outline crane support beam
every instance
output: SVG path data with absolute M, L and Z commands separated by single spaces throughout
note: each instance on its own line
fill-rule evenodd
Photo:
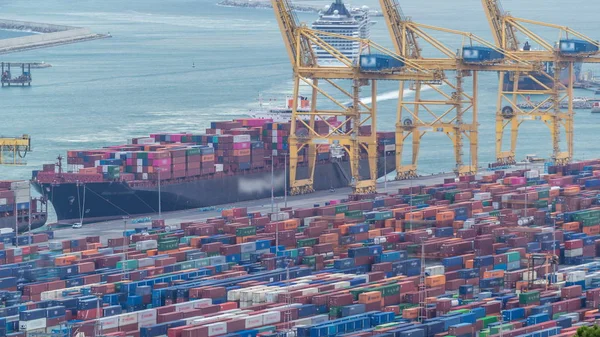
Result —
M 291 195 L 309 193 L 313 191 L 317 153 L 331 152 L 333 159 L 344 157 L 349 160 L 351 169 L 350 185 L 355 193 L 376 193 L 377 165 L 376 112 L 377 82 L 381 80 L 396 81 L 422 81 L 426 83 L 437 83 L 443 79 L 444 73 L 438 69 L 425 69 L 410 60 L 366 39 L 361 39 L 310 29 L 298 23 L 288 0 L 272 0 L 272 4 L 293 70 L 293 94 L 291 127 L 289 141 L 289 171 L 290 191 Z M 349 40 L 358 43 L 361 47 L 361 55 L 375 53 L 393 59 L 394 67 L 363 67 L 361 60 L 351 59 L 327 42 L 330 38 Z M 301 83 L 310 86 L 310 111 L 298 111 L 298 101 Z M 320 64 L 315 52 L 316 48 L 327 53 L 338 62 L 335 66 Z M 308 173 L 304 176 L 298 175 L 298 166 L 301 162 L 308 166 Z M 371 104 L 363 102 L 360 96 L 361 91 L 369 91 Z M 368 168 L 360 168 L 361 159 L 367 159 Z M 352 104 L 346 104 L 337 97 L 342 97 Z M 325 109 L 321 108 L 321 104 L 328 105 Z M 369 132 L 362 131 L 369 128 Z
M 528 62 L 496 46 L 473 34 L 451 29 L 418 23 L 405 16 L 397 0 L 379 0 L 396 51 L 399 55 L 408 59 L 423 69 L 447 72 L 454 72 L 453 76 L 445 76 L 438 84 L 416 81 L 409 87 L 415 91 L 414 100 L 404 100 L 402 94 L 406 88 L 404 83 L 400 83 L 400 98 L 397 109 L 396 134 L 396 163 L 397 179 L 408 179 L 418 175 L 418 161 L 422 137 L 428 133 L 442 133 L 447 135 L 452 143 L 456 164 L 454 170 L 457 175 L 473 174 L 478 169 L 478 107 L 477 100 L 478 72 L 484 71 L 529 72 L 542 68 L 535 62 Z M 491 50 L 503 57 L 479 62 L 467 61 L 459 54 L 431 35 L 428 31 L 433 31 L 450 34 L 457 36 L 470 47 L 475 43 Z M 417 41 L 423 41 L 439 51 L 444 57 L 427 58 L 423 56 L 421 47 Z M 403 164 L 403 155 L 412 139 L 412 159 L 410 164 Z M 471 87 L 465 80 L 471 78 Z M 426 96 L 421 93 L 426 90 L 430 90 Z M 468 160 L 465 158 L 468 151 Z
M 29 151 L 31 151 L 31 139 L 28 135 L 24 135 L 20 137 L 6 137 L 0 136 L 0 165 L 24 165 L 26 164 L 24 160 L 22 160 Z
M 555 164 L 561 164 L 571 161 L 573 157 L 574 123 L 573 99 L 574 71 L 575 64 L 586 63 L 600 63 L 600 43 L 568 27 L 534 20 L 514 17 L 504 11 L 499 0 L 481 0 L 497 47 L 507 49 L 514 57 L 542 65 L 541 69 L 528 73 L 513 71 L 501 71 L 499 75 L 499 91 L 497 99 L 496 124 L 496 156 L 499 163 L 509 164 L 515 162 L 517 137 L 521 124 L 527 120 L 539 120 L 549 127 L 552 141 L 552 159 Z M 535 33 L 529 26 L 555 29 L 559 31 L 559 40 L 575 37 L 594 47 L 589 50 L 563 52 L 561 44 L 556 46 Z M 543 50 L 532 50 L 528 42 L 521 47 L 516 34 L 520 34 L 541 46 Z M 509 150 L 504 149 L 504 135 L 507 130 L 510 134 Z M 520 87 L 520 83 L 529 83 L 534 89 Z M 560 107 L 567 101 L 566 111 Z M 564 142 L 560 140 L 564 129 Z M 531 95 L 539 99 L 531 99 Z

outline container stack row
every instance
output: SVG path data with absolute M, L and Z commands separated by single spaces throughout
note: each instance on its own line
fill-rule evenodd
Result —
M 392 194 L 324 201 L 307 208 L 290 209 L 264 214 L 243 208 L 224 209 L 220 217 L 179 223 L 154 220 L 151 227 L 128 228 L 121 237 L 102 240 L 98 236 L 58 241 L 49 234 L 14 237 L 14 246 L 6 242 L 0 252 L 0 335 L 19 337 L 37 333 L 96 336 L 182 337 L 229 336 L 361 336 L 439 337 L 446 336 L 573 336 L 575 328 L 597 322 L 600 299 L 600 236 L 591 229 L 600 226 L 600 205 L 593 189 L 586 187 L 593 162 L 588 162 L 577 172 L 542 174 L 536 171 L 495 172 L 449 180 L 433 186 L 404 187 Z M 215 151 L 227 151 L 236 144 L 253 143 L 252 135 L 230 135 L 232 145 Z M 576 207 L 562 210 L 562 200 L 577 200 Z M 215 130 L 223 130 L 232 125 L 215 125 Z

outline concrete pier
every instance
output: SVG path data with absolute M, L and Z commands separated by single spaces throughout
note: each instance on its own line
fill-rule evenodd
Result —
M 25 31 L 30 31 L 38 34 L 22 37 L 6 39 L 0 40 L 0 54 L 4 54 L 33 49 L 50 47 L 60 45 L 80 42 L 111 37 L 110 35 L 93 33 L 89 29 L 83 28 L 32 22 L 9 20 L 0 19 L 0 29 L 5 29 Z

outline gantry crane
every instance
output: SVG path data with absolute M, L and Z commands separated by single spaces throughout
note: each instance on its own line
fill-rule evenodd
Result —
M 27 152 L 31 151 L 31 139 L 28 135 L 24 135 L 20 137 L 6 137 L 0 136 L 0 165 L 25 165 L 25 162 L 21 159 L 26 157 Z
M 289 142 L 290 151 L 289 164 L 290 194 L 302 194 L 314 191 L 313 186 L 317 147 L 324 145 L 341 146 L 349 157 L 353 192 L 358 194 L 375 192 L 377 172 L 376 133 L 376 102 L 377 80 L 407 81 L 411 80 L 430 81 L 441 80 L 442 73 L 428 71 L 382 47 L 368 40 L 350 37 L 313 30 L 299 24 L 291 8 L 289 0 L 272 0 L 275 15 L 279 25 L 293 70 L 294 85 L 293 94 L 291 128 Z M 351 59 L 324 41 L 327 37 L 332 37 L 359 42 L 362 48 L 360 62 Z M 367 64 L 373 60 L 368 57 L 376 54 L 364 54 L 369 53 L 376 52 L 401 62 L 403 66 L 368 71 L 360 65 L 364 58 Z M 310 111 L 298 111 L 298 98 L 301 83 L 306 84 L 312 89 Z M 338 65 L 319 65 L 314 47 L 324 50 L 336 60 Z M 303 177 L 298 175 L 299 152 L 308 151 L 308 175 Z M 361 152 L 369 158 L 369 174 L 364 180 L 359 171 Z M 361 87 L 370 86 L 371 102 L 370 106 L 362 102 L 360 96 Z M 318 132 L 315 127 L 316 119 L 328 124 L 329 132 Z M 360 126 L 371 125 L 371 132 L 363 134 L 359 132 Z M 318 96 L 325 97 L 325 108 L 317 105 Z M 336 98 L 340 96 L 349 99 L 352 104 L 345 104 Z M 344 118 L 338 126 L 331 122 L 331 118 Z M 321 85 L 320 81 L 324 82 L 325 86 Z
M 591 39 L 567 27 L 514 17 L 503 11 L 499 0 L 481 0 L 497 46 L 524 60 L 542 63 L 546 66 L 536 72 L 525 74 L 518 72 L 499 72 L 499 89 L 496 113 L 496 156 L 498 162 L 508 164 L 515 163 L 517 137 L 520 125 L 526 120 L 541 120 L 550 128 L 553 150 L 552 159 L 555 164 L 565 163 L 573 159 L 573 97 L 574 65 L 582 63 L 599 63 L 598 42 Z M 526 27 L 525 24 L 559 30 L 559 43 L 556 45 L 545 40 Z M 541 50 L 532 50 L 527 40 L 521 47 L 517 34 L 521 34 L 540 46 Z M 510 124 L 510 148 L 507 152 L 503 150 L 503 135 Z M 561 151 L 561 127 L 565 127 L 566 151 Z M 521 88 L 522 83 L 529 82 L 530 89 Z M 566 102 L 568 107 L 565 111 L 561 109 L 561 103 Z M 569 78 L 561 82 L 561 74 L 566 74 Z
M 421 139 L 427 132 L 440 132 L 445 134 L 452 140 L 456 164 L 455 171 L 457 175 L 471 174 L 477 171 L 478 163 L 477 149 L 478 145 L 477 90 L 477 72 L 506 70 L 533 71 L 533 65 L 505 52 L 473 34 L 414 22 L 403 14 L 400 6 L 396 0 L 380 0 L 380 4 L 397 53 L 401 56 L 412 61 L 425 69 L 445 71 L 452 71 L 456 74 L 453 79 L 446 75 L 440 83 L 448 87 L 452 93 L 445 92 L 438 86 L 416 80 L 412 85 L 415 92 L 413 102 L 402 99 L 405 86 L 404 82 L 400 82 L 400 99 L 398 105 L 396 127 L 396 159 L 397 179 L 405 179 L 417 176 L 417 164 Z M 449 48 L 426 32 L 428 30 L 456 35 L 463 39 L 463 51 L 457 53 Z M 444 57 L 424 58 L 418 39 L 423 40 L 441 53 Z M 409 136 L 412 136 L 412 162 L 409 166 L 402 163 L 403 149 Z M 470 158 L 468 164 L 463 161 L 464 136 L 468 139 Z M 465 76 L 472 76 L 472 88 L 468 93 L 464 86 Z M 432 89 L 428 96 L 437 95 L 434 99 L 424 98 L 421 93 L 426 89 Z M 484 57 L 485 52 L 491 54 Z M 478 46 L 472 44 L 477 42 Z

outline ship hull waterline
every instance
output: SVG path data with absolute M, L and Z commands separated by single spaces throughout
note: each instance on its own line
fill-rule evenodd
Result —
M 83 184 L 67 183 L 41 183 L 33 180 L 32 185 L 53 204 L 59 225 L 78 222 L 89 223 L 134 217 L 158 213 L 158 186 L 131 186 L 126 182 L 112 182 L 86 183 L 84 188 Z M 227 176 L 211 179 L 203 179 L 174 184 L 161 184 L 161 211 L 165 212 L 238 203 L 239 202 L 271 198 L 271 171 L 261 172 Z M 348 180 L 350 169 L 348 162 L 340 162 L 338 167 L 335 163 L 318 164 L 315 169 L 314 186 L 316 191 L 349 186 Z M 285 187 L 285 173 L 283 168 L 274 169 L 273 182 L 275 196 L 283 196 Z M 389 173 L 395 169 L 395 155 L 386 156 L 387 166 L 380 157 L 378 164 L 378 176 L 383 176 L 384 166 Z M 361 161 L 360 172 L 363 177 L 368 175 L 367 159 Z M 300 176 L 306 175 L 307 167 L 298 167 Z

